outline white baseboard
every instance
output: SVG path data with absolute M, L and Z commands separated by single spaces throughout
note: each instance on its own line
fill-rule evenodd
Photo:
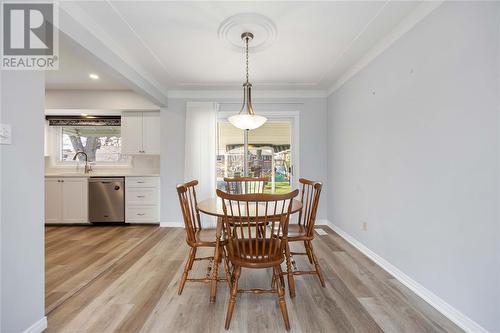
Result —
M 467 332 L 476 333 L 489 333 L 486 329 L 458 310 L 433 293 L 407 275 L 354 238 L 333 223 L 325 220 L 325 224 L 352 245 L 386 271 L 424 300 L 433 307 L 461 328 Z
M 317 219 L 315 223 L 315 225 L 329 225 L 329 221 L 326 219 Z
M 44 331 L 47 327 L 47 318 L 45 317 L 43 317 L 28 328 L 22 333 L 40 333 Z
M 160 222 L 160 227 L 184 227 L 184 223 L 182 222 Z

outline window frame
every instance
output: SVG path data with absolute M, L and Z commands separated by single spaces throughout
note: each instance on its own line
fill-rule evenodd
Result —
M 55 134 L 53 137 L 53 141 L 52 145 L 55 150 L 55 156 L 54 167 L 65 167 L 76 166 L 80 163 L 78 160 L 72 161 L 62 161 L 62 152 L 63 144 L 62 146 L 63 126 L 52 126 L 56 128 L 55 129 Z M 102 161 L 88 162 L 93 166 L 105 166 L 109 167 L 130 168 L 132 165 L 132 160 L 131 156 L 124 154 L 121 156 L 125 156 L 125 160 L 120 162 L 116 161 Z
M 298 180 L 300 176 L 300 111 L 296 110 L 292 110 L 287 110 L 278 111 L 260 110 L 257 114 L 267 117 L 271 121 L 289 121 L 291 124 L 291 144 L 290 148 L 292 152 L 292 163 L 293 167 L 292 182 L 292 188 L 298 188 L 299 184 Z M 240 111 L 238 110 L 230 108 L 227 110 L 217 112 L 217 122 L 229 122 L 228 118 L 232 115 L 236 114 Z M 215 169 L 214 176 L 217 180 L 217 173 Z

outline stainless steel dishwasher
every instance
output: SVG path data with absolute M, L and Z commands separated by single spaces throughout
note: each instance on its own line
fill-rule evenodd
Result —
M 91 223 L 110 222 L 125 222 L 125 195 L 124 186 L 125 182 L 123 177 L 91 177 L 89 180 L 89 219 Z

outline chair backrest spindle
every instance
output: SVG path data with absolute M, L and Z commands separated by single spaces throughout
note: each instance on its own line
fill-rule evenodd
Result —
M 263 193 L 266 183 L 269 182 L 269 177 L 263 177 L 257 178 L 249 177 L 227 178 L 227 177 L 223 179 L 226 183 L 226 192 L 232 194 L 250 194 Z
M 320 197 L 322 186 L 321 182 L 314 181 L 302 178 L 300 178 L 299 182 L 301 185 L 301 201 L 303 205 L 302 209 L 299 215 L 299 224 L 303 226 L 306 230 L 307 236 L 313 236 L 313 231 L 316 219 L 316 215 Z
M 225 216 L 224 219 L 224 225 L 228 239 L 228 253 L 231 260 L 235 259 L 241 261 L 249 261 L 255 264 L 261 263 L 265 264 L 266 260 L 280 258 L 283 250 L 288 228 L 288 224 L 291 211 L 293 198 L 299 194 L 298 190 L 285 194 L 276 195 L 268 194 L 232 194 L 217 190 L 217 194 L 222 200 L 222 205 Z
M 199 212 L 197 208 L 196 185 L 198 185 L 198 180 L 193 180 L 191 181 L 177 186 L 177 190 L 181 209 L 185 226 L 187 236 L 186 241 L 187 239 L 188 244 L 192 244 L 196 242 L 196 238 L 195 236 L 196 232 L 202 229 L 200 216 Z

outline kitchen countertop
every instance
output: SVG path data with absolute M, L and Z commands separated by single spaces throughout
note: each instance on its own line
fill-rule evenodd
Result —
M 160 175 L 158 171 L 144 170 L 96 170 L 86 174 L 82 171 L 76 172 L 77 171 L 60 170 L 50 170 L 45 173 L 45 177 L 76 177 L 80 178 L 101 177 L 159 177 Z

